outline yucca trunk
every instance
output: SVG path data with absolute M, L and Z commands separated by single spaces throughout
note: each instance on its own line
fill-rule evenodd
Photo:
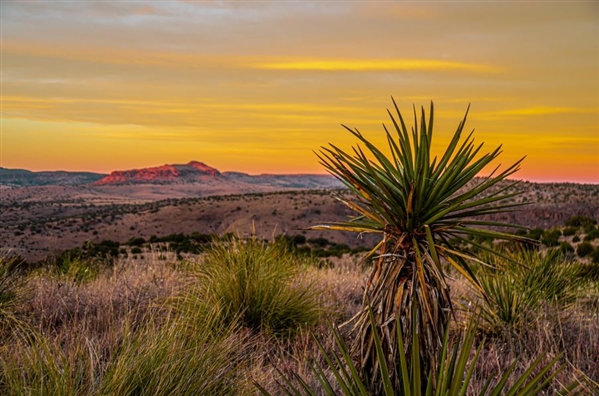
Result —
M 376 395 L 382 393 L 382 384 L 373 337 L 373 330 L 369 314 L 369 306 L 372 310 L 376 326 L 375 330 L 381 337 L 383 351 L 386 357 L 390 377 L 395 389 L 401 389 L 400 354 L 404 354 L 409 368 L 412 357 L 412 332 L 417 331 L 419 346 L 422 378 L 427 379 L 429 374 L 436 371 L 444 334 L 451 311 L 448 286 L 435 268 L 432 268 L 418 258 L 419 253 L 407 246 L 396 245 L 388 249 L 383 248 L 376 265 L 372 272 L 363 297 L 363 309 L 358 313 L 356 323 L 354 328 L 357 332 L 352 348 L 355 355 L 359 357 L 364 373 Z M 400 351 L 397 339 L 397 319 L 399 315 L 405 351 Z M 426 386 L 427 381 L 423 381 L 421 385 Z M 428 255 L 427 251 L 421 254 Z

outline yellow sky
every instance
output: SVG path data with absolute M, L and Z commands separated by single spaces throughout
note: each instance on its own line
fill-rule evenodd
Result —
M 387 121 L 386 110 L 392 94 L 407 117 L 413 107 L 435 102 L 437 150 L 447 141 L 471 102 L 468 128 L 476 128 L 475 137 L 490 149 L 503 143 L 502 163 L 507 164 L 527 155 L 518 177 L 538 181 L 599 182 L 599 3 L 592 1 L 457 2 L 453 1 L 420 2 L 192 1 L 1 1 L 1 167 L 37 170 L 84 170 L 100 172 L 198 160 L 220 169 L 255 173 L 324 173 L 312 151 L 330 142 L 347 149 L 355 142 L 340 124 L 356 127 L 375 142 L 385 143 L 381 123 Z

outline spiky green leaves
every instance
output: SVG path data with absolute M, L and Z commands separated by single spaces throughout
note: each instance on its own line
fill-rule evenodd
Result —
M 431 153 L 433 135 L 434 107 L 431 101 L 428 119 L 422 107 L 419 121 L 414 107 L 414 124 L 410 132 L 394 100 L 395 115 L 388 111 L 395 131 L 393 135 L 384 124 L 390 155 L 385 154 L 358 131 L 343 126 L 360 141 L 350 154 L 333 145 L 323 147 L 318 155 L 323 166 L 347 186 L 355 195 L 355 201 L 341 200 L 359 215 L 350 221 L 318 225 L 313 229 L 327 229 L 386 234 L 388 243 L 396 245 L 399 240 L 409 243 L 416 240 L 419 249 L 433 252 L 432 257 L 438 265 L 440 256 L 457 265 L 459 271 L 471 277 L 468 270 L 464 271 L 463 260 L 473 258 L 455 250 L 448 241 L 454 238 L 465 240 L 470 236 L 484 236 L 499 239 L 516 239 L 513 235 L 492 230 L 488 227 L 509 227 L 514 225 L 501 222 L 480 220 L 480 216 L 496 214 L 512 210 L 520 205 L 509 200 L 519 193 L 512 190 L 516 182 L 501 183 L 518 170 L 521 160 L 497 174 L 498 168 L 487 177 L 476 180 L 477 175 L 497 158 L 501 152 L 501 147 L 481 155 L 483 144 L 474 145 L 473 131 L 463 138 L 464 129 L 468 112 L 460 122 L 451 140 L 440 158 Z

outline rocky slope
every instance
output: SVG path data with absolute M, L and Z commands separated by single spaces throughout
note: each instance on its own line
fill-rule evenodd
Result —
M 186 164 L 168 164 L 156 167 L 111 172 L 109 175 L 97 181 L 93 184 L 97 186 L 110 185 L 135 184 L 177 184 L 200 183 L 221 178 L 221 175 L 219 171 L 203 163 L 196 161 L 192 161 Z

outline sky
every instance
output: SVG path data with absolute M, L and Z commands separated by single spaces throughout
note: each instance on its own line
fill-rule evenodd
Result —
M 487 152 L 502 144 L 503 151 L 496 164 L 508 165 L 527 156 L 515 178 L 534 181 L 564 181 L 599 183 L 599 1 L 238 1 L 0 1 L 1 58 L 1 167 L 14 168 L 105 172 L 197 160 L 224 171 L 255 173 L 325 173 L 314 152 L 330 143 L 348 149 L 357 142 L 340 124 L 358 129 L 378 146 L 386 145 L 382 123 L 390 125 L 386 109 L 392 108 L 391 95 L 408 121 L 412 119 L 413 108 L 435 106 L 434 153 L 441 153 L 470 104 L 466 130 L 475 129 L 476 142 L 484 142 Z

